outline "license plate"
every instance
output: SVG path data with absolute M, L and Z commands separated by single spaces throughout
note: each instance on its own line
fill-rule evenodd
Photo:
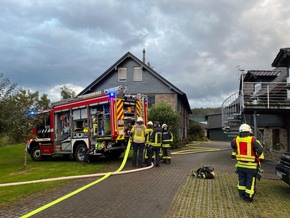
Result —
M 276 173 L 278 177 L 282 179 L 282 173 L 278 171 Z

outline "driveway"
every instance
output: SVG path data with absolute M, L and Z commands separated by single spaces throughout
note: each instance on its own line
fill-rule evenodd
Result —
M 212 142 L 208 143 L 203 143 L 198 146 L 203 147 L 208 147 L 222 149 L 217 151 L 204 152 L 174 155 L 170 165 L 163 164 L 159 167 L 154 167 L 148 170 L 127 174 L 111 176 L 97 184 L 90 187 L 77 194 L 33 215 L 33 217 L 47 217 L 51 218 L 56 217 L 111 217 L 133 217 L 148 217 L 153 218 L 163 217 L 167 212 L 173 199 L 180 187 L 185 184 L 192 171 L 197 169 L 202 166 L 213 166 L 216 173 L 226 172 L 230 174 L 234 174 L 234 166 L 235 162 L 231 160 L 231 151 L 229 142 Z M 19 217 L 28 213 L 98 179 L 99 178 L 92 178 L 88 179 L 80 179 L 72 181 L 50 193 L 45 195 L 39 194 L 14 205 L 10 207 L 0 211 L 0 217 Z M 275 178 L 274 163 L 267 161 L 264 164 L 265 176 Z M 124 170 L 131 169 L 131 159 L 129 159 Z

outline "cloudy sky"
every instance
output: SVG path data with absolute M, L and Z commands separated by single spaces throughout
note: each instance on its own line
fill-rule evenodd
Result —
M 0 71 L 14 83 L 25 89 L 46 93 L 51 100 L 55 101 L 60 99 L 60 87 L 65 85 L 78 93 L 129 51 L 142 61 L 142 49 L 146 48 L 146 59 L 156 71 L 180 89 L 187 94 L 191 108 L 204 107 L 219 107 L 226 98 L 238 90 L 239 76 L 238 66 L 245 70 L 272 70 L 271 64 L 281 48 L 290 47 L 290 0 L 159 0 L 0 0 Z

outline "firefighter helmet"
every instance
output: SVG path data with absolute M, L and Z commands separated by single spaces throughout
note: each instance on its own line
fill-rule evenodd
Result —
M 162 126 L 162 130 L 164 128 L 168 128 L 167 124 L 163 124 Z
M 143 122 L 143 118 L 142 117 L 138 117 L 136 122 Z
M 247 132 L 252 133 L 252 131 L 251 127 L 247 124 L 242 124 L 239 128 L 239 132 Z
M 146 124 L 148 125 L 152 125 L 153 127 L 153 123 L 154 122 L 150 121 Z

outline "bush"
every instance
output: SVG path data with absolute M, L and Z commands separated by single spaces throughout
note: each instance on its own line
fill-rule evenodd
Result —
M 195 123 L 193 124 L 189 127 L 188 136 L 188 140 L 191 141 L 205 141 L 206 139 L 205 131 L 201 126 L 200 124 Z
M 169 130 L 173 135 L 173 139 L 174 139 L 172 147 L 173 149 L 176 148 L 180 147 L 181 140 L 180 139 L 178 134 L 179 120 L 179 113 L 174 111 L 170 105 L 164 103 L 154 104 L 153 106 L 148 112 L 148 117 L 152 122 L 157 121 L 161 122 L 160 123 L 160 125 L 165 124 L 167 124 L 169 128 Z

